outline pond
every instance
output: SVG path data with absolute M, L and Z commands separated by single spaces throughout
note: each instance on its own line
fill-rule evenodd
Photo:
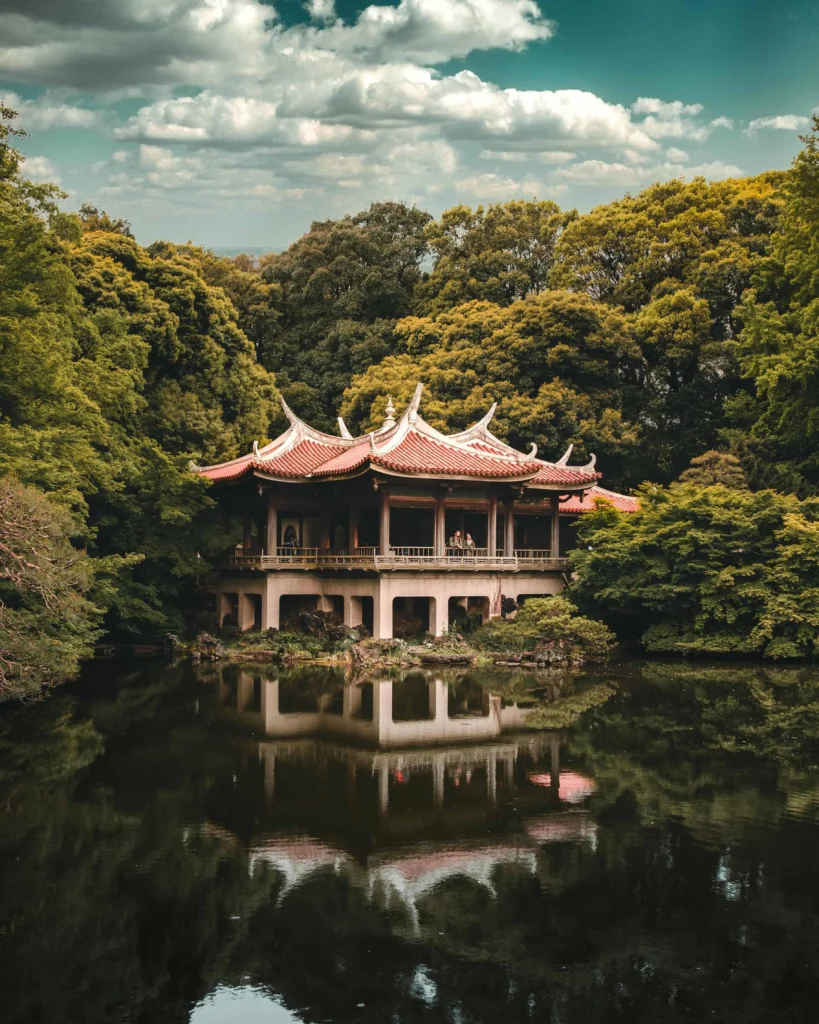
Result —
M 0 986 L 4 1024 L 177 1024 L 344 1024 L 539 1022 L 815 1022 L 819 1003 L 819 673 L 804 669 L 631 662 L 578 677 L 435 671 L 351 681 L 333 670 L 278 671 L 271 667 L 205 666 L 147 661 L 93 664 L 81 680 L 40 705 L 0 708 Z

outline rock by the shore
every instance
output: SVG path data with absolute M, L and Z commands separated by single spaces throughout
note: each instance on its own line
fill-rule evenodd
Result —
M 197 661 L 215 661 L 223 659 L 226 655 L 225 650 L 218 639 L 207 633 L 200 633 L 195 640 L 190 652 L 192 660 Z

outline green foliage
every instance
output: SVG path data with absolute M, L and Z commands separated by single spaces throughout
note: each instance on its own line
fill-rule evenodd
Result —
M 815 398 L 819 384 L 819 117 L 814 117 L 814 132 L 803 139 L 805 144 L 782 188 L 784 203 L 781 232 L 769 258 L 760 261 L 753 280 L 756 290 L 748 294 L 741 308 L 744 324 L 739 347 L 739 362 L 744 376 L 751 382 L 753 394 L 738 396 L 728 404 L 734 430 L 732 440 L 741 457 L 752 486 L 770 486 L 804 495 L 819 494 L 819 411 Z
M 512 620 L 494 619 L 474 632 L 472 643 L 480 649 L 499 651 L 529 651 L 555 645 L 572 661 L 602 658 L 609 654 L 616 640 L 605 624 L 577 615 L 577 607 L 564 597 L 534 598 L 527 601 Z
M 381 424 L 386 395 L 392 394 L 397 402 L 408 402 L 417 380 L 425 381 L 424 418 L 440 429 L 461 430 L 482 416 L 493 400 L 499 403 L 492 430 L 511 444 L 525 448 L 534 441 L 545 455 L 574 442 L 580 457 L 593 451 L 606 459 L 607 471 L 614 475 L 638 453 L 638 432 L 622 413 L 630 393 L 623 380 L 636 375 L 640 354 L 622 313 L 579 293 L 551 291 L 503 307 L 489 302 L 472 302 L 432 317 L 406 318 L 395 327 L 403 354 L 388 357 L 356 378 L 345 394 L 342 414 L 364 431 Z
M 625 515 L 602 503 L 584 518 L 579 531 L 580 547 L 571 555 L 576 578 L 569 590 L 582 608 L 605 619 L 623 639 L 639 641 L 648 652 L 753 655 L 776 659 L 815 657 L 819 651 L 819 526 L 819 504 L 768 491 L 754 493 L 718 485 L 679 484 L 667 489 L 647 484 L 640 492 L 640 510 Z
M 23 486 L 10 478 L 0 479 L 0 700 L 39 696 L 46 688 L 69 679 L 76 673 L 80 659 L 90 655 L 93 642 L 100 634 L 101 613 L 87 597 L 94 581 L 92 562 L 69 542 L 73 524 L 66 510 L 55 505 L 36 489 Z
M 732 454 L 711 450 L 691 460 L 690 466 L 678 477 L 681 483 L 695 484 L 702 487 L 712 486 L 718 484 L 731 488 L 746 490 L 747 484 L 740 460 Z
M 283 253 L 266 256 L 261 268 L 261 279 L 268 287 L 268 303 L 274 316 L 267 315 L 262 329 L 257 331 L 257 314 L 245 311 L 242 320 L 253 319 L 248 328 L 256 338 L 259 358 L 264 366 L 276 372 L 284 394 L 297 412 L 321 410 L 317 426 L 333 427 L 343 393 L 353 374 L 362 372 L 391 351 L 390 329 L 393 322 L 409 313 L 413 291 L 421 277 L 421 262 L 425 253 L 424 228 L 431 216 L 419 210 L 395 202 L 381 202 L 358 214 L 335 221 L 314 222 L 310 230 Z M 301 389 L 289 391 L 297 383 Z
M 566 226 L 578 217 L 576 211 L 563 212 L 554 202 L 516 200 L 473 209 L 460 205 L 445 211 L 439 220 L 429 223 L 426 228 L 426 241 L 434 262 L 434 269 L 415 291 L 414 308 L 427 315 L 442 312 L 476 298 L 506 305 L 544 290 L 554 259 L 555 246 Z
M 74 531 L 98 561 L 102 574 L 97 593 L 108 610 L 106 625 L 118 635 L 156 636 L 168 629 L 183 630 L 183 616 L 198 602 L 197 587 L 210 568 L 208 557 L 222 551 L 229 539 L 213 514 L 205 483 L 187 470 L 191 459 L 206 464 L 230 458 L 271 436 L 280 418 L 274 379 L 256 361 L 253 345 L 237 325 L 237 313 L 222 287 L 206 282 L 196 253 L 164 243 L 145 250 L 134 241 L 125 223 L 85 207 L 79 217 L 54 211 L 55 189 L 30 183 L 18 175 L 19 156 L 9 143 L 14 121 L 5 111 L 0 140 L 0 476 L 14 473 L 23 482 L 41 488 L 78 517 Z

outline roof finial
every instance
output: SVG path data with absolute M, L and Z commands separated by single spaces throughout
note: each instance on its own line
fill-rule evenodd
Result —
M 390 395 L 387 400 L 386 415 L 383 425 L 384 430 L 395 426 L 395 409 L 392 396 Z

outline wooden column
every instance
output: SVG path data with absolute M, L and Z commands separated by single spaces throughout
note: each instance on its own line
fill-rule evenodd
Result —
M 493 494 L 490 498 L 490 504 L 487 523 L 487 541 L 488 557 L 493 558 L 497 556 L 497 496 Z
M 385 556 L 389 555 L 390 549 L 390 509 L 388 488 L 382 487 L 380 491 L 380 545 L 379 550 L 381 555 Z
M 504 554 L 508 557 L 514 556 L 514 521 L 513 502 L 509 501 L 505 503 L 505 535 Z
M 359 545 L 359 507 L 356 505 L 351 505 L 349 512 L 349 530 L 348 543 L 352 554 Z
M 323 510 L 321 516 L 321 524 L 320 547 L 323 550 L 328 550 L 331 545 L 331 538 L 330 534 L 331 524 L 331 509 L 328 507 Z
M 445 512 L 443 495 L 439 495 L 436 499 L 433 540 L 434 538 L 434 554 L 439 557 L 444 555 L 446 551 L 445 520 Z
M 252 540 L 251 517 L 249 512 L 245 512 L 243 515 L 243 550 L 245 554 L 249 554 L 252 546 Z
M 551 539 L 551 557 L 556 558 L 560 557 L 560 538 L 559 515 L 559 495 L 555 494 L 552 498 Z
M 278 511 L 274 499 L 274 493 L 271 491 L 267 491 L 267 515 L 266 538 L 266 546 L 265 551 L 268 556 L 275 556 L 278 543 Z

